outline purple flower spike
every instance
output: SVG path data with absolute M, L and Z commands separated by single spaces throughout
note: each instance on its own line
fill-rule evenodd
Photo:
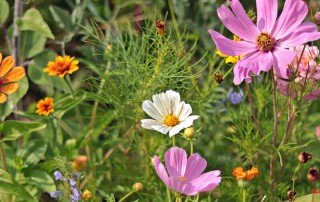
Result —
M 207 165 L 206 160 L 196 153 L 193 154 L 187 158 L 186 150 L 176 147 L 172 147 L 166 152 L 165 157 L 165 166 L 162 164 L 157 156 L 154 156 L 153 161 L 154 161 L 155 169 L 158 175 L 165 184 L 170 188 L 178 192 L 183 194 L 192 196 L 197 194 L 201 192 L 207 192 L 212 190 L 221 183 L 220 171 L 218 170 L 210 171 L 212 172 L 203 173 Z
M 55 180 L 64 180 L 63 176 L 59 171 L 55 171 L 54 174 Z
M 54 192 L 50 192 L 50 197 L 58 199 L 57 198 L 63 195 L 63 192 L 61 191 L 52 191 Z
M 74 188 L 75 186 L 76 188 L 76 181 L 74 179 L 70 179 L 69 182 L 70 186 Z
M 80 201 L 81 197 L 79 190 L 75 188 L 71 188 L 72 190 L 72 194 L 70 195 L 71 199 L 71 202 L 76 202 Z

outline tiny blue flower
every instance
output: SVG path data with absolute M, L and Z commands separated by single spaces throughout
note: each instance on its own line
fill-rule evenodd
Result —
M 54 172 L 55 180 L 64 180 L 63 176 L 59 171 L 56 171 Z
M 56 199 L 62 195 L 63 195 L 63 192 L 61 191 L 52 191 L 54 192 L 50 192 L 50 197 L 55 198 L 56 198 Z
M 234 88 L 231 88 L 228 93 L 227 98 L 230 103 L 236 105 L 242 102 L 244 95 L 242 90 L 239 91 L 241 92 L 236 92 L 232 89 Z

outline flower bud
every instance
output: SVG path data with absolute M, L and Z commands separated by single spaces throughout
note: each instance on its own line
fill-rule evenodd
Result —
M 319 173 L 317 168 L 315 167 L 311 167 L 313 168 L 310 168 L 308 172 L 307 177 L 310 182 L 314 182 L 318 180 L 319 178 Z
M 136 182 L 133 186 L 133 190 L 137 192 L 141 191 L 143 188 L 143 184 L 139 182 Z
M 186 128 L 184 131 L 184 137 L 187 139 L 193 139 L 194 137 L 195 131 L 193 127 L 188 127 L 190 128 Z
M 82 156 L 79 156 L 75 158 L 74 159 L 72 163 L 72 168 L 77 171 L 79 171 L 79 172 L 84 170 L 88 161 L 88 157 L 84 155 L 80 155 Z
M 92 194 L 89 190 L 85 190 L 82 195 L 82 199 L 87 200 L 91 199 L 92 198 Z
M 305 152 L 300 152 L 298 156 L 298 161 L 299 159 L 300 163 L 304 164 L 308 162 L 308 161 L 312 159 L 312 154 Z
M 295 197 L 297 193 L 293 190 L 289 190 L 287 193 L 287 194 L 289 201 L 293 201 L 293 200 Z
M 317 25 L 320 25 L 320 12 L 317 12 L 314 16 L 314 20 Z
M 213 80 L 214 80 L 219 84 L 221 84 L 222 83 L 224 79 L 223 78 L 223 74 L 219 72 L 215 73 L 213 75 Z

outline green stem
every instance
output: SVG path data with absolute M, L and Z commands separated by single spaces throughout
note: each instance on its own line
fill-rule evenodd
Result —
M 177 146 L 176 145 L 176 140 L 174 135 L 172 138 L 173 147 Z
M 178 26 L 177 20 L 174 13 L 174 9 L 173 5 L 172 0 L 168 0 L 168 3 L 170 14 L 171 15 L 174 28 L 177 35 L 178 41 L 180 44 L 181 40 L 181 36 Z
M 76 98 L 76 96 L 74 91 L 71 85 L 71 81 L 69 76 L 68 75 L 64 77 L 64 79 L 72 95 L 75 100 Z
M 246 190 L 247 189 L 243 188 L 242 199 L 243 202 L 246 202 Z
M 52 148 L 55 153 L 55 151 L 59 152 L 59 149 L 55 149 L 57 145 L 57 124 L 55 118 L 54 120 L 54 116 L 51 116 L 49 120 L 51 124 L 53 132 L 52 135 L 53 140 L 52 143 Z
M 166 194 L 167 202 L 171 202 L 171 193 L 169 187 L 166 187 Z
M 64 122 L 64 121 L 59 118 L 54 116 L 54 117 L 59 123 L 62 128 L 73 138 L 75 138 L 75 134 L 74 134 L 72 129 L 65 123 Z
M 8 166 L 7 163 L 5 151 L 3 147 L 2 142 L 0 142 L 0 151 L 3 167 L 3 169 L 8 172 L 9 172 Z
M 190 155 L 192 155 L 194 151 L 193 140 L 189 140 L 190 142 Z
M 197 193 L 195 202 L 199 202 L 200 194 L 198 194 Z
M 119 200 L 119 202 L 121 202 L 125 201 L 126 197 L 127 198 L 135 192 L 135 190 L 130 191 L 127 195 L 126 195 Z

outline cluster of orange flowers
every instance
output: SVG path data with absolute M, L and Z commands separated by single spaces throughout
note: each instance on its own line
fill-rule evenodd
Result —
M 249 170 L 245 171 L 242 167 L 236 167 L 233 171 L 233 176 L 235 176 L 237 180 L 243 179 L 247 180 L 251 180 L 258 176 L 259 172 L 257 167 L 253 167 Z
M 57 56 L 54 61 L 49 61 L 46 68 L 44 68 L 44 72 L 46 72 L 51 76 L 59 76 L 57 77 L 62 78 L 67 74 L 71 74 L 79 69 L 79 61 L 74 58 L 75 57 L 65 56 Z M 37 108 L 36 112 L 40 115 L 48 116 L 50 114 L 54 111 L 54 102 L 53 98 L 46 97 L 45 99 L 41 100 L 37 103 Z

